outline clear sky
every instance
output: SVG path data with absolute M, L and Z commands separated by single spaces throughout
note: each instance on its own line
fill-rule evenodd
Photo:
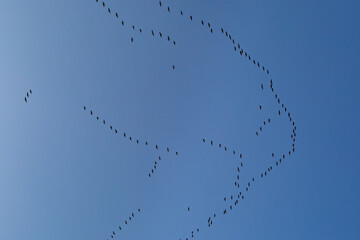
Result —
M 359 109 L 360 95 L 359 71 L 360 59 L 360 1 L 204 1 L 164 1 L 161 8 L 157 0 L 121 1 L 107 0 L 105 8 L 94 0 L 72 1 L 0 0 L 0 239 L 68 240 L 79 239 L 111 239 L 112 230 L 116 233 L 114 239 L 190 239 L 193 230 L 195 239 L 360 239 Z M 277 167 L 276 162 L 291 146 L 291 123 L 274 97 L 275 92 L 288 109 L 297 127 L 295 151 Z M 244 57 L 220 31 L 222 26 L 242 48 L 271 71 L 269 75 Z M 246 196 L 237 206 L 229 210 L 231 193 L 235 198 L 240 190 Z M 259 177 L 270 165 L 274 169 L 264 178 Z M 215 213 L 210 229 L 206 220 Z M 30 88 L 33 92 L 25 103 L 24 98 Z M 157 168 L 152 176 L 148 176 L 156 161 Z M 243 161 L 238 180 L 236 168 Z M 202 19 L 214 29 L 201 25 Z M 269 80 L 273 80 L 274 93 L 269 86 Z M 252 185 L 247 193 L 245 188 L 250 180 Z M 262 126 L 269 117 L 272 123 Z M 229 212 L 225 215 L 221 214 L 225 207 Z M 260 125 L 264 129 L 256 136 Z M 235 179 L 241 188 L 234 187 Z M 128 219 L 133 211 L 136 217 Z

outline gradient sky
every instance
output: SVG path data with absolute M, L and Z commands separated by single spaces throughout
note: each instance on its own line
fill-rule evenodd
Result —
M 105 3 L 112 9 L 111 14 L 94 0 L 78 1 L 0 0 L 0 239 L 62 239 L 109 239 L 112 232 L 138 207 L 142 210 L 122 232 L 117 231 L 115 239 L 186 239 L 197 227 L 201 230 L 194 239 L 360 239 L 359 109 L 360 95 L 359 71 L 360 59 L 360 3 L 356 1 L 189 1 L 162 1 L 164 6 L 160 8 L 157 0 L 121 1 L 109 0 Z M 222 198 L 234 192 L 235 169 L 240 160 L 231 154 L 209 144 L 210 139 L 242 154 L 244 165 L 239 176 L 243 189 L 251 177 L 257 177 L 245 199 L 233 210 L 223 217 L 220 211 L 227 206 Z M 296 151 L 263 180 L 258 175 L 274 164 L 279 156 L 290 147 L 290 123 L 284 115 L 277 116 L 278 107 L 269 87 L 269 79 L 273 79 L 276 92 L 292 114 L 297 127 Z M 232 44 L 220 32 L 220 27 L 225 28 L 250 55 L 271 70 L 269 76 L 232 49 Z M 150 34 L 150 28 L 176 39 L 176 46 Z M 163 158 L 155 174 L 149 179 L 147 175 L 159 155 Z M 259 137 L 255 135 L 259 125 L 270 116 L 272 120 Z M 106 127 L 82 109 L 84 105 L 107 123 Z M 207 218 L 216 211 L 219 215 L 211 228 L 207 228 Z M 121 137 L 124 132 L 141 141 L 139 145 Z M 212 24 L 214 34 L 200 24 L 201 18 Z M 33 92 L 26 105 L 24 98 L 30 88 Z M 119 130 L 118 136 L 108 128 L 110 124 Z M 121 26 L 120 19 L 125 19 L 126 27 Z M 158 144 L 161 148 L 156 151 L 153 144 Z M 151 144 L 147 148 L 144 144 L 145 139 Z M 116 10 L 119 14 L 119 20 L 114 15 Z M 133 32 L 129 24 L 137 27 Z M 266 90 L 259 89 L 262 82 Z M 172 150 L 167 154 L 166 145 Z M 165 10 L 170 4 L 171 12 Z M 143 34 L 136 29 L 141 26 Z

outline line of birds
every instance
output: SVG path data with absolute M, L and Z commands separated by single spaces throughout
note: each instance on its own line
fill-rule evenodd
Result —
M 250 61 L 252 60 L 253 64 L 264 71 L 266 70 L 267 75 L 268 74 L 271 72 L 265 66 L 260 64 L 260 62 L 255 60 L 255 59 L 251 59 L 251 56 L 245 51 L 240 47 L 240 43 L 235 43 L 235 39 L 231 37 L 231 34 L 226 31 L 222 26 L 220 29 L 221 33 L 226 35 L 227 38 L 232 42 L 234 49 L 235 53 L 238 49 L 240 54 L 242 57 L 244 53 L 244 56 Z M 210 22 L 207 22 L 207 25 L 211 34 L 215 31 L 213 29 L 211 26 Z M 205 22 L 202 18 L 200 21 L 202 26 L 205 26 Z M 189 16 L 190 21 L 193 21 L 193 17 L 194 16 L 190 15 Z M 162 7 L 163 5 L 162 1 L 159 1 L 159 6 Z M 183 10 L 180 10 L 180 15 L 183 16 L 184 14 Z M 170 6 L 169 7 L 168 5 L 167 10 L 170 14 Z
M 147 32 L 151 33 L 152 36 L 157 36 L 158 34 L 161 39 L 164 35 L 164 38 L 168 40 L 167 41 L 171 43 L 175 46 L 176 45 L 176 41 L 172 39 L 169 35 L 163 34 L 160 30 L 157 34 L 152 28 L 149 32 L 148 30 Z M 138 28 L 133 25 L 129 24 L 131 25 L 129 25 L 132 30 L 139 29 L 139 33 L 143 33 L 144 32 L 142 28 Z M 102 0 L 101 6 L 104 8 L 106 8 L 106 3 L 103 1 Z M 127 25 L 126 24 L 124 20 L 121 20 L 121 25 L 123 26 Z M 132 35 L 130 39 L 131 43 L 135 42 L 134 41 L 134 37 Z M 110 7 L 108 7 L 107 10 L 110 15 L 112 12 Z M 116 11 L 114 16 L 117 18 L 119 18 L 119 15 Z M 172 64 L 172 69 L 175 70 L 175 66 L 173 65 Z M 99 2 L 99 0 L 96 0 L 96 2 Z
M 155 172 L 157 170 L 158 166 L 159 165 L 157 161 L 155 159 L 154 164 L 153 168 L 152 168 L 150 173 L 148 173 L 148 177 L 151 178 L 151 177 Z M 159 164 L 161 160 L 161 156 L 159 156 L 158 158 Z
M 27 103 L 30 96 L 29 93 L 29 91 L 31 95 L 32 94 L 32 90 L 30 89 L 27 93 L 24 99 L 25 102 Z
M 111 125 L 109 125 L 109 127 L 111 131 L 114 130 L 114 133 L 117 134 L 118 134 L 118 130 Z M 95 116 L 93 111 L 91 109 L 89 112 L 91 116 Z M 137 139 L 133 141 L 137 143 L 135 144 L 139 144 L 141 140 Z M 146 146 L 150 145 L 148 141 L 144 141 L 145 146 Z M 160 148 L 156 143 L 155 146 L 154 146 L 156 150 L 160 150 L 158 149 Z M 166 147 L 166 150 L 169 154 L 170 152 L 170 148 L 168 147 Z M 104 121 L 102 121 L 104 125 L 107 125 L 107 123 L 105 119 L 102 120 Z M 127 136 L 126 132 L 124 132 L 123 135 L 124 138 L 128 137 Z M 131 136 L 130 136 L 128 138 L 132 143 L 133 139 Z M 87 110 L 86 106 L 83 106 L 83 110 L 85 111 Z M 175 155 L 177 156 L 180 154 L 176 151 L 175 150 Z M 96 120 L 100 120 L 100 117 L 98 116 L 96 116 Z
M 225 152 L 228 151 L 228 148 L 220 143 L 218 144 L 219 148 L 222 148 L 222 146 Z M 210 142 L 211 146 L 212 146 L 216 145 L 213 140 L 210 140 Z M 235 156 L 236 155 L 236 151 L 234 150 L 232 150 L 232 154 Z M 240 160 L 241 158 L 242 160 L 243 155 L 241 152 L 239 155 Z M 204 137 L 202 140 L 203 143 L 206 143 L 206 139 Z M 241 166 L 243 166 L 243 164 L 241 161 Z M 229 152 L 231 152 L 230 149 Z
M 127 223 L 130 223 L 132 219 L 133 220 L 135 217 L 135 215 L 133 211 L 130 216 L 129 214 L 129 217 L 124 220 L 124 224 L 127 225 L 129 224 Z M 114 230 L 110 236 L 113 240 L 114 236 L 115 238 L 116 232 L 118 230 Z M 123 225 L 123 228 L 120 224 L 118 228 L 120 232 L 122 230 L 127 226 L 124 227 Z M 138 213 L 142 212 L 141 211 L 140 208 L 137 209 Z M 129 222 L 128 221 L 129 219 Z

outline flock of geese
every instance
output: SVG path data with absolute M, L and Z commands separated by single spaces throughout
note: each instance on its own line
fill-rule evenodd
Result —
M 125 229 L 126 226 L 131 223 L 131 222 L 135 217 L 135 215 L 133 211 L 130 216 L 129 214 L 129 217 L 124 220 L 124 224 L 123 226 L 119 225 L 118 227 L 119 231 L 123 231 L 121 230 Z M 114 232 L 118 230 L 114 230 L 110 236 L 113 239 L 115 237 L 116 233 L 117 232 Z M 138 213 L 140 213 L 141 212 L 140 208 L 137 209 Z
M 278 160 L 275 160 L 275 152 L 270 155 L 275 161 L 257 176 L 250 179 L 244 187 L 243 185 L 241 191 L 239 182 L 240 176 L 240 169 L 244 166 L 242 161 L 240 161 L 238 166 L 236 166 L 236 175 L 234 183 L 235 188 L 234 192 L 223 198 L 224 200 L 225 207 L 211 214 L 207 219 L 207 226 L 211 227 L 215 219 L 218 214 L 226 215 L 228 212 L 233 210 L 239 204 L 239 200 L 244 200 L 251 187 L 255 184 L 255 180 L 267 177 L 271 172 L 271 171 L 279 166 L 285 161 L 286 155 L 290 156 L 292 152 L 295 152 L 296 130 L 296 125 L 292 117 L 285 104 L 280 99 L 274 88 L 273 80 L 270 78 L 269 85 L 269 90 L 273 93 L 274 99 L 278 107 L 277 114 L 280 117 L 282 112 L 287 116 L 291 127 L 290 140 L 291 146 L 286 153 L 281 153 L 278 158 Z M 245 57 L 261 70 L 268 74 L 271 72 L 263 65 L 254 59 L 245 51 L 241 48 L 240 43 L 236 43 L 235 40 L 228 31 L 221 27 L 219 31 L 232 42 L 235 52 L 239 51 L 240 55 Z M 108 124 L 106 120 L 102 119 L 98 116 L 95 117 L 93 110 L 89 110 L 90 116 L 94 116 L 97 121 L 101 122 L 116 134 L 120 134 L 131 142 L 148 146 L 156 150 L 160 150 L 158 144 L 151 144 L 146 140 L 140 140 L 129 135 L 125 132 L 121 133 L 114 127 Z M 212 146 L 217 146 L 225 151 L 223 152 L 230 152 L 237 159 L 242 159 L 244 154 L 229 149 L 220 143 L 216 144 L 211 139 L 210 141 L 203 138 L 202 141 L 204 143 L 208 142 Z M 161 32 L 156 33 L 152 28 L 149 32 L 153 36 L 157 35 L 161 38 L 163 37 L 176 46 L 176 41 L 174 40 L 168 35 L 167 36 Z M 271 119 L 269 118 L 263 122 L 255 133 L 258 138 L 265 127 L 271 123 Z M 130 216 L 124 221 L 124 225 L 118 227 L 119 231 L 123 230 L 135 218 L 135 214 L 133 211 Z M 155 173 L 161 160 L 161 156 L 159 156 L 157 160 L 154 161 L 154 166 L 148 174 L 149 179 Z M 200 20 L 200 25 L 209 27 L 208 28 L 211 35 L 215 32 L 212 24 L 201 19 Z M 184 239 L 194 238 L 195 234 L 200 233 L 200 228 L 197 227 L 192 230 L 190 235 Z M 30 89 L 23 100 L 27 103 L 29 98 L 33 91 Z M 133 25 L 129 25 L 132 30 L 138 29 L 140 34 L 144 32 L 142 28 L 137 28 Z M 109 237 L 114 238 L 117 230 L 114 230 Z M 193 16 L 189 15 L 190 22 L 196 19 Z M 167 10 L 170 14 L 172 11 L 170 6 L 167 6 Z M 124 20 L 119 20 L 122 26 L 126 25 Z M 114 12 L 115 18 L 119 18 L 118 12 Z M 159 0 L 159 6 L 163 7 L 163 2 Z M 108 13 L 112 14 L 111 8 L 107 8 Z M 180 15 L 185 16 L 183 10 L 180 10 Z M 170 153 L 169 147 L 165 147 L 166 152 Z M 106 6 L 105 1 L 100 4 L 105 8 Z M 261 90 L 265 90 L 264 85 L 260 85 Z M 178 151 L 174 151 L 175 155 L 179 155 Z M 138 215 L 140 212 L 140 208 L 136 210 Z M 86 106 L 83 106 L 83 110 L 87 111 Z M 133 42 L 135 38 L 131 37 L 131 42 Z M 263 109 L 261 105 L 259 105 L 259 110 Z M 190 207 L 188 207 L 186 211 L 190 212 Z M 172 65 L 172 69 L 175 70 L 175 65 Z
M 141 144 L 142 143 L 146 146 L 152 146 L 155 150 L 159 150 L 160 148 L 158 144 L 151 144 L 146 140 L 139 140 L 138 138 L 134 138 L 131 136 L 130 136 L 125 132 L 123 132 L 122 136 L 127 139 L 131 142 L 133 142 L 137 144 Z M 108 126 L 109 126 L 110 131 L 113 131 L 115 135 L 116 134 L 120 133 L 116 128 L 109 124 L 107 122 L 104 118 L 102 121 L 103 125 Z M 89 110 L 89 112 L 90 116 L 94 116 L 95 118 L 95 114 L 93 110 Z M 166 147 L 166 152 L 170 153 L 171 152 L 169 147 Z M 101 120 L 99 116 L 96 116 L 96 120 L 101 122 Z M 87 107 L 85 106 L 83 106 L 83 110 L 86 111 L 87 111 Z M 175 155 L 177 156 L 180 154 L 176 151 L 175 150 Z M 161 160 L 161 158 L 159 155 L 159 160 Z
M 128 25 L 134 32 L 137 28 L 140 34 L 141 34 L 144 32 L 152 33 L 151 34 L 153 37 L 158 36 L 165 39 L 170 43 L 175 46 L 176 45 L 176 41 L 174 40 L 168 35 L 160 31 L 157 31 L 153 29 L 145 31 L 141 27 L 137 27 L 131 24 Z M 124 19 L 121 19 L 120 22 L 123 27 L 127 26 L 127 25 Z M 106 4 L 103 0 L 101 3 L 101 6 L 106 9 Z M 112 11 L 110 7 L 107 7 L 107 12 L 112 15 Z M 115 12 L 114 16 L 115 16 L 118 20 L 120 16 L 118 12 Z M 132 43 L 134 42 L 134 38 L 132 35 L 130 38 L 130 42 Z M 175 70 L 175 65 L 172 65 L 172 69 Z M 97 4 L 99 1 L 100 0 L 96 0 Z
M 25 102 L 27 103 L 30 96 L 29 93 L 29 91 L 31 95 L 32 94 L 32 90 L 30 89 L 26 94 L 25 98 L 24 99 Z

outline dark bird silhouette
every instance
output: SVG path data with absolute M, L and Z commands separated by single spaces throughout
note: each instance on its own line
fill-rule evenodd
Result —
M 213 141 L 211 139 L 211 145 L 213 145 Z
M 142 33 L 142 29 L 140 28 L 139 27 L 139 32 Z
M 177 42 L 173 41 L 173 44 L 176 45 L 176 43 Z
M 29 93 L 27 91 L 27 97 L 29 97 Z
M 159 33 L 160 37 L 162 37 L 162 33 L 160 31 Z
M 86 110 L 86 106 L 82 107 L 85 109 L 83 110 Z
M 97 115 L 96 119 L 99 120 L 99 117 Z
M 160 0 L 159 2 L 160 8 L 162 6 L 162 2 Z
M 119 230 L 122 230 L 121 226 L 119 226 Z
M 153 36 L 154 36 L 154 32 L 155 31 L 151 30 Z
M 167 146 L 167 152 L 169 152 L 169 148 Z
M 139 140 L 136 140 L 137 144 L 139 143 Z
M 145 141 L 145 145 L 148 145 L 148 143 L 149 142 Z
M 188 211 L 190 211 L 190 207 L 188 207 Z
M 210 23 L 208 21 L 208 26 L 210 29 Z
M 167 37 L 168 41 L 170 41 L 170 37 L 168 35 Z
M 155 148 L 158 149 L 158 145 L 156 145 Z
M 103 124 L 106 124 L 106 122 L 107 121 L 103 120 Z
M 131 42 L 135 41 L 134 40 L 132 36 L 131 38 Z
M 201 24 L 204 25 L 204 21 L 202 20 L 201 19 Z
M 183 11 L 180 11 L 180 14 L 183 15 Z
M 133 31 L 135 28 L 134 24 L 132 27 Z
M 27 104 L 27 98 L 25 96 L 25 99 L 24 99 Z
M 121 23 L 124 27 L 124 21 L 121 21 Z
M 222 27 L 221 30 L 222 34 L 224 31 Z
M 110 7 L 109 9 L 108 7 L 108 12 L 111 13 Z
M 115 15 L 118 19 L 118 13 L 116 11 Z
M 115 232 L 113 230 L 113 235 L 115 235 Z
M 205 139 L 204 138 L 202 139 L 205 144 Z
M 129 140 L 132 141 L 132 137 L 129 137 Z
M 213 29 L 211 27 L 210 32 L 213 33 Z
M 105 3 L 103 2 L 102 1 L 102 6 L 105 7 Z
M 115 133 L 117 134 L 117 129 L 115 129 Z
M 93 115 L 92 109 L 90 112 L 90 115 Z
M 172 64 L 172 69 L 175 70 L 175 66 L 173 65 Z
M 30 94 L 32 94 L 32 90 L 30 88 L 29 92 L 30 90 Z
M 176 152 L 176 155 L 178 155 L 178 152 Z
M 168 12 L 170 12 L 170 7 L 167 8 Z
M 140 209 L 138 209 L 138 212 L 140 212 Z
M 190 14 L 190 19 L 192 22 L 192 16 Z
M 262 108 L 262 106 L 260 104 L 259 107 L 260 111 Z

